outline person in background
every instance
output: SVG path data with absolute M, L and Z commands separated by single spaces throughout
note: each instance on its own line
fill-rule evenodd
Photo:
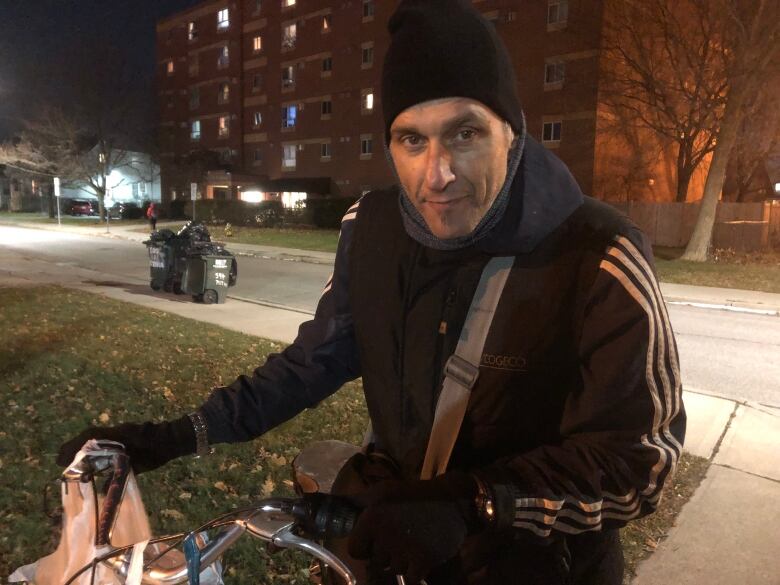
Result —
M 152 232 L 156 230 L 156 226 L 158 215 L 158 211 L 156 203 L 151 202 L 147 210 L 146 214 L 149 221 L 149 224 Z

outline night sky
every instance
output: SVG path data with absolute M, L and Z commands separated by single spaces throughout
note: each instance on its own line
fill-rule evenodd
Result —
M 106 52 L 101 47 L 112 46 L 115 54 L 121 56 L 132 80 L 123 90 L 137 95 L 148 106 L 141 123 L 151 123 L 156 108 L 152 89 L 155 66 L 155 24 L 158 19 L 197 4 L 201 0 L 0 0 L 0 141 L 17 128 L 19 117 L 31 117 L 42 104 L 75 99 L 78 92 L 73 73 L 89 71 L 95 59 Z

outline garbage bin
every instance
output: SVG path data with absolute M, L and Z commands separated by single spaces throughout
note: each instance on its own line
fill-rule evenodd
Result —
M 154 290 L 164 289 L 167 291 L 173 290 L 173 274 L 175 259 L 170 243 L 175 236 L 171 230 L 161 230 L 152 234 L 150 239 L 143 242 L 147 247 L 150 263 L 150 287 Z
M 191 295 L 196 302 L 202 302 L 206 304 L 225 303 L 228 288 L 237 282 L 237 262 L 231 253 L 216 246 L 208 246 L 196 251 L 192 251 L 187 255 L 185 268 L 182 280 L 182 290 Z

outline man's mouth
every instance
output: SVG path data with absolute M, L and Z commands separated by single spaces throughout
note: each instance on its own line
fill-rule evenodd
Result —
M 452 207 L 460 202 L 464 201 L 468 197 L 464 196 L 454 198 L 431 200 L 433 199 L 426 199 L 425 203 L 431 205 L 433 209 L 442 210 Z

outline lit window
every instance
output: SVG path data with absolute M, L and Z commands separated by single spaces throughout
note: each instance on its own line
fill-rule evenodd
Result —
M 218 122 L 219 123 L 218 128 L 218 135 L 221 137 L 225 137 L 229 135 L 229 116 L 220 116 Z
M 260 52 L 262 49 L 262 37 L 260 36 L 255 36 L 253 40 L 253 51 L 256 52 Z
M 256 126 L 260 126 L 262 123 L 262 113 L 260 112 L 254 112 L 253 115 L 253 125 Z
M 222 104 L 229 102 L 230 98 L 230 87 L 228 83 L 223 83 L 219 85 L 218 94 L 218 103 Z
M 564 82 L 565 72 L 565 63 L 561 61 L 557 62 L 545 64 L 545 84 L 558 84 Z
M 332 57 L 327 57 L 322 59 L 322 72 L 328 72 L 332 71 Z
M 189 103 L 190 109 L 195 109 L 199 107 L 200 103 L 200 92 L 198 87 L 195 87 L 190 90 L 190 96 Z
M 293 6 L 296 4 L 296 0 L 282 0 L 282 6 L 283 8 Z
M 229 8 L 224 8 L 226 9 L 219 10 L 217 16 L 217 29 L 225 29 L 230 26 L 229 17 Z
M 374 0 L 363 0 L 363 18 L 368 19 L 373 18 L 375 10 Z
M 98 157 L 99 163 L 104 164 L 105 164 L 106 160 L 106 157 L 104 153 L 99 153 Z M 34 184 L 34 181 L 33 182 Z
M 362 47 L 362 66 L 369 67 L 373 65 L 374 57 L 374 50 L 373 45 L 369 46 Z
M 554 122 L 547 122 L 543 124 L 543 142 L 559 142 L 561 139 L 562 121 L 556 121 Z
M 174 72 L 175 68 L 174 61 L 172 60 L 168 60 L 166 66 L 166 70 L 168 75 L 172 75 Z
M 297 24 L 291 24 L 283 27 L 282 38 L 282 50 L 290 50 L 294 48 L 296 43 L 297 33 Z
M 371 137 L 361 137 L 361 155 L 371 155 L 373 151 L 373 141 Z
M 372 112 L 374 108 L 374 96 L 373 91 L 368 91 L 363 94 L 362 101 L 362 108 L 364 112 Z
M 287 66 L 282 69 L 282 87 L 286 88 L 294 86 L 295 83 L 294 70 L 293 66 Z
M 200 120 L 196 120 L 191 123 L 191 140 L 199 140 L 201 135 L 201 125 Z
M 568 16 L 568 0 L 548 0 L 548 7 L 547 20 L 548 24 L 555 24 L 566 23 Z
M 190 21 L 192 22 L 189 22 L 187 27 L 188 35 L 188 41 L 192 41 L 196 40 L 198 36 L 198 32 L 196 27 L 196 23 L 194 21 Z
M 322 31 L 324 32 L 328 32 L 331 30 L 332 24 L 332 15 L 328 14 L 329 15 L 324 15 L 322 21 Z
M 220 53 L 218 59 L 218 67 L 223 68 L 228 66 L 230 61 L 229 46 L 225 46 L 220 49 Z
M 294 168 L 296 165 L 296 157 L 297 149 L 295 145 L 283 145 L 283 168 Z
M 255 73 L 253 76 L 252 85 L 252 89 L 255 91 L 259 91 L 262 87 L 262 85 L 263 77 L 261 73 Z
M 282 116 L 282 128 L 294 128 L 296 123 L 297 113 L 297 106 L 285 106 L 281 108 Z
M 321 158 L 326 159 L 330 159 L 331 157 L 331 143 L 321 143 Z
M 330 100 L 323 100 L 321 104 L 321 113 L 323 116 L 332 114 L 332 101 Z

